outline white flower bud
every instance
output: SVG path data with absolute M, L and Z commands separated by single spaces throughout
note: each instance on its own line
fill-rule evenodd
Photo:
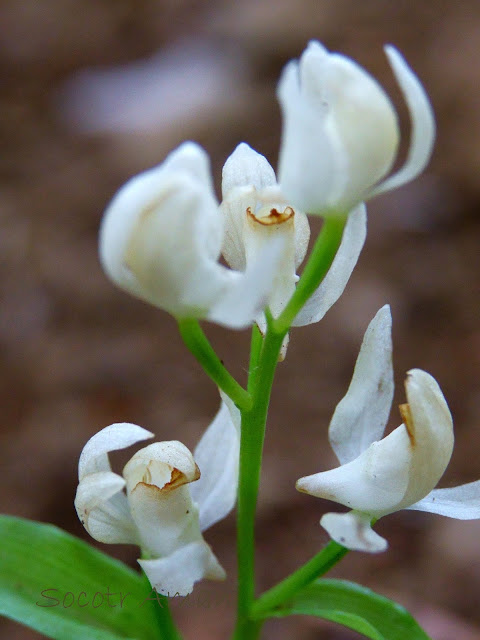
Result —
M 398 186 L 412 179 L 423 169 L 430 156 L 435 134 L 433 114 L 427 97 L 420 83 L 397 51 L 389 46 L 387 53 L 409 107 L 412 120 L 412 133 L 411 146 L 405 166 L 382 185 L 375 185 L 388 174 L 395 160 L 399 143 L 399 130 L 396 112 L 388 96 L 376 80 L 354 61 L 340 54 L 330 53 L 318 42 L 311 42 L 299 60 L 290 62 L 286 67 L 279 82 L 278 95 L 283 115 L 283 131 L 279 163 L 279 183 L 288 200 L 308 213 L 323 215 L 335 214 L 346 215 L 354 206 L 381 191 Z

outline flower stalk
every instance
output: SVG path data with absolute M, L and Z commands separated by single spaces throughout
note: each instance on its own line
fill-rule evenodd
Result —
M 178 319 L 178 325 L 179 331 L 186 346 L 202 366 L 204 370 L 220 389 L 230 397 L 239 408 L 247 410 L 252 407 L 252 400 L 250 395 L 233 377 L 224 366 L 200 326 L 196 319 Z

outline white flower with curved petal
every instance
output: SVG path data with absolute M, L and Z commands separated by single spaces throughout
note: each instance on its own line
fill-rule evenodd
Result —
M 390 171 L 396 157 L 400 136 L 396 112 L 388 96 L 374 78 L 355 62 L 346 56 L 329 52 L 319 42 L 311 41 L 299 60 L 290 61 L 284 69 L 277 90 L 283 116 L 283 130 L 279 162 L 279 181 L 282 191 L 291 202 L 306 212 L 321 215 L 344 214 L 360 202 L 410 181 L 422 171 L 430 158 L 435 137 L 435 124 L 432 108 L 421 83 L 395 48 L 387 46 L 385 51 L 409 109 L 412 125 L 410 146 L 404 166 L 397 172 L 380 182 Z
M 105 271 L 116 284 L 130 293 L 171 313 L 178 318 L 192 317 L 210 320 L 232 328 L 242 328 L 251 324 L 256 316 L 264 308 L 282 249 L 282 241 L 271 242 L 252 264 L 243 272 L 230 270 L 218 263 L 223 237 L 223 221 L 213 189 L 207 154 L 197 145 L 191 142 L 183 144 L 168 156 L 162 164 L 133 178 L 118 192 L 104 214 L 100 234 L 100 258 Z
M 154 443 L 138 451 L 125 466 L 122 477 L 112 471 L 108 458 L 108 453 L 153 437 L 152 433 L 136 425 L 124 423 L 110 425 L 92 437 L 83 448 L 79 463 L 79 483 L 75 500 L 75 506 L 79 517 L 88 532 L 98 541 L 108 543 L 132 543 L 141 547 L 144 558 L 138 560 L 154 588 L 163 595 L 186 595 L 192 591 L 194 583 L 203 578 L 222 580 L 226 574 L 201 533 L 227 515 L 235 504 L 238 479 L 239 435 L 239 412 L 233 404 L 222 402 L 219 412 L 201 439 L 193 455 L 182 443 L 175 441 Z
M 225 232 L 222 251 L 226 261 L 233 269 L 244 271 L 257 261 L 273 239 L 280 236 L 284 242 L 282 258 L 279 262 L 268 300 L 269 307 L 274 318 L 279 316 L 293 294 L 298 277 L 296 273 L 306 254 L 310 232 L 307 218 L 304 213 L 288 205 L 279 190 L 274 171 L 265 157 L 255 151 L 245 143 L 241 143 L 227 160 L 223 168 L 221 209 L 225 220 Z M 357 261 L 366 237 L 366 208 L 362 203 L 350 213 L 344 232 L 342 242 L 330 270 L 322 283 L 297 316 L 293 326 L 303 326 L 320 320 L 341 295 Z M 263 334 L 266 327 L 265 317 L 263 313 L 257 317 L 257 323 Z M 287 344 L 285 340 L 282 351 L 284 356 Z
M 320 522 L 334 540 L 348 548 L 371 552 L 384 551 L 387 546 L 387 541 L 372 530 L 370 521 L 402 509 L 422 510 L 462 519 L 480 518 L 480 481 L 450 489 L 434 489 L 446 469 L 453 450 L 453 421 L 446 401 L 437 383 L 431 375 L 419 369 L 409 370 L 405 383 L 407 403 L 399 407 L 404 423 L 382 439 L 393 395 L 393 373 L 391 357 L 391 319 L 389 307 L 385 305 L 376 315 L 368 327 L 359 354 L 350 386 L 345 396 L 336 408 L 329 427 L 329 440 L 341 465 L 334 469 L 301 478 L 296 485 L 299 491 L 340 503 L 352 509 L 348 514 L 326 513 Z

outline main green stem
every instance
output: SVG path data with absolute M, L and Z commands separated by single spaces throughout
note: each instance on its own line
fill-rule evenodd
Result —
M 279 318 L 274 319 L 267 313 L 267 330 L 261 347 L 258 329 L 253 329 L 248 391 L 251 401 L 251 407 L 239 406 L 242 415 L 237 516 L 238 601 L 237 612 L 237 622 L 232 640 L 256 640 L 259 636 L 263 621 L 253 618 L 255 595 L 255 518 L 267 414 L 275 371 L 282 343 L 296 315 L 324 278 L 334 258 L 340 244 L 346 219 L 338 217 L 325 220 L 324 225 L 294 294 Z
M 250 620 L 250 614 L 255 594 L 255 545 L 254 526 L 266 421 L 272 385 L 279 353 L 285 333 L 277 333 L 268 329 L 258 359 L 252 356 L 250 364 L 254 379 L 254 384 L 250 391 L 252 395 L 253 406 L 251 410 L 242 412 L 242 429 L 239 476 L 239 491 L 237 511 L 238 528 L 237 533 L 238 582 L 238 618 L 234 636 L 235 640 L 253 640 L 258 637 L 262 622 Z

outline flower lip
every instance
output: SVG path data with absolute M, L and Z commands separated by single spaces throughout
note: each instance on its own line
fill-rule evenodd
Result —
M 278 211 L 276 207 L 262 207 L 256 214 L 252 212 L 252 207 L 247 207 L 247 216 L 253 221 L 266 226 L 281 224 L 287 221 L 295 216 L 295 212 L 293 208 L 287 205 L 283 212 Z
M 162 493 L 166 493 L 175 489 L 185 484 L 196 481 L 200 478 L 201 474 L 199 467 L 195 463 L 195 468 L 194 473 L 187 477 L 187 475 L 179 469 L 175 467 L 171 467 L 171 471 L 170 480 L 161 486 L 161 487 L 153 481 L 150 465 L 147 465 L 141 481 L 139 481 L 133 490 L 140 484 L 157 489 Z

